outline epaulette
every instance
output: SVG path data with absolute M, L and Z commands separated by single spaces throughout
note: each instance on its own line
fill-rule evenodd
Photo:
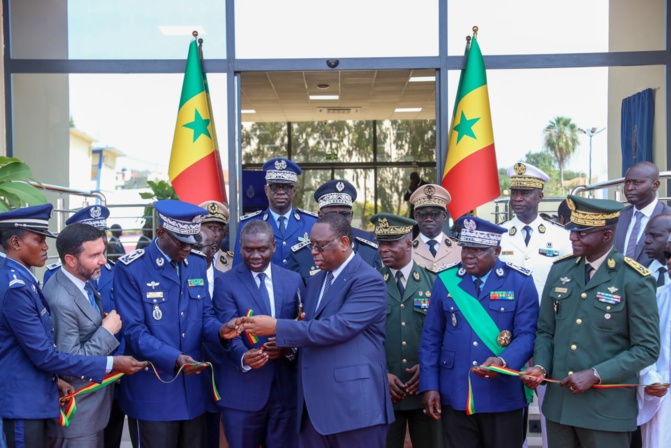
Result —
M 541 215 L 540 215 L 543 220 L 552 224 L 560 228 L 565 229 L 564 225 L 561 224 L 545 216 Z
M 511 262 L 506 262 L 506 265 L 511 268 L 527 276 L 531 275 L 531 270 L 515 264 Z
M 316 218 L 318 218 L 318 214 L 303 209 L 297 208 L 296 210 L 302 213 L 312 216 Z
M 563 256 L 558 258 L 552 262 L 555 264 L 561 261 L 562 261 L 575 257 L 575 255 L 573 254 L 567 254 Z
M 119 258 L 118 261 L 122 262 L 123 264 L 128 265 L 135 260 L 139 258 L 144 255 L 145 251 L 144 249 L 138 249 L 131 253 Z
M 432 273 L 437 274 L 441 272 L 454 267 L 458 265 L 459 263 L 457 262 L 453 262 L 446 265 L 442 265 L 437 268 L 438 269 L 432 269 L 434 268 L 428 266 L 424 266 L 425 269 Z
M 295 253 L 299 251 L 301 249 L 309 245 L 310 243 L 309 239 L 308 241 L 299 242 L 298 244 L 294 245 L 291 247 L 291 251 Z
M 364 238 L 358 236 L 354 238 L 362 243 L 367 245 L 375 249 L 378 249 L 378 244 L 374 242 L 368 240 Z
M 57 263 L 53 263 L 46 266 L 46 269 L 50 271 L 55 270 L 61 267 L 61 262 L 55 262 Z
M 636 271 L 644 277 L 652 274 L 652 272 L 648 269 L 633 259 L 625 256 L 624 259 L 625 263 L 630 266 Z
M 200 251 L 196 250 L 197 249 L 192 249 L 190 253 L 196 255 L 200 256 L 204 258 L 206 257 L 205 254 Z
M 264 211 L 262 210 L 258 210 L 258 211 L 247 214 L 240 217 L 240 221 L 243 221 L 260 214 Z
M 116 262 L 112 260 L 107 260 L 106 266 L 107 265 L 109 265 L 109 268 L 107 269 L 111 269 L 111 267 L 115 266 Z
M 17 278 L 16 274 L 13 274 L 13 278 L 14 279 L 10 280 L 9 285 L 10 288 L 17 288 L 25 286 L 25 282 L 22 279 L 18 278 Z

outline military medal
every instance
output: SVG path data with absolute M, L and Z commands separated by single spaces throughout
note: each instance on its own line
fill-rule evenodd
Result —
M 500 332 L 500 333 L 497 337 L 497 341 L 498 345 L 502 347 L 506 347 L 510 344 L 512 339 L 512 335 L 510 331 L 506 330 L 504 330 Z
M 159 306 L 157 305 L 155 305 L 152 313 L 152 317 L 156 320 L 161 320 L 162 318 L 162 312 Z

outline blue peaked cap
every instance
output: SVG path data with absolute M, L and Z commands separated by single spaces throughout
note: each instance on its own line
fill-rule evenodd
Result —
M 203 208 L 197 206 L 186 202 L 175 200 L 160 200 L 155 203 L 155 208 L 159 218 L 159 222 L 162 228 L 170 233 L 178 240 L 188 244 L 194 244 L 198 241 L 196 237 L 200 232 L 201 224 L 208 211 Z
M 496 247 L 500 245 L 502 234 L 507 232 L 507 229 L 475 216 L 463 216 L 457 220 L 457 224 L 461 227 L 458 244 L 461 246 L 472 247 Z
M 107 223 L 107 219 L 110 215 L 110 211 L 107 207 L 100 205 L 93 205 L 91 206 L 85 207 L 73 214 L 70 218 L 66 220 L 65 224 L 68 225 L 75 223 L 81 223 L 90 225 L 99 229 L 104 230 L 108 228 Z
M 352 207 L 353 203 L 357 196 L 356 188 L 349 182 L 345 180 L 335 179 L 323 184 L 317 188 L 314 194 L 314 198 L 318 203 L 320 208 L 331 206 L 343 206 Z
M 297 178 L 302 172 L 301 168 L 295 163 L 290 160 L 283 158 L 275 158 L 269 160 L 263 164 L 262 168 L 265 173 L 265 179 L 267 184 L 278 183 L 290 183 L 294 184 L 297 182 Z
M 43 205 L 31 206 L 17 209 L 2 213 L 0 213 L 0 230 L 5 229 L 20 228 L 50 237 L 55 238 L 48 228 L 49 222 L 53 208 L 52 204 L 41 204 Z

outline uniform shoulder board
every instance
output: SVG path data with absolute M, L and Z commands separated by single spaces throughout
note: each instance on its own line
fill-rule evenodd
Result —
M 297 208 L 297 211 L 301 213 L 309 215 L 314 217 L 317 218 L 318 216 L 317 214 L 310 211 L 305 210 L 303 209 Z
M 531 275 L 531 270 L 528 269 L 515 264 L 511 262 L 506 262 L 506 265 L 511 268 L 527 276 Z
M 358 236 L 354 238 L 362 243 L 367 245 L 376 249 L 378 249 L 378 244 L 374 242 L 368 240 L 364 238 Z
M 565 260 L 574 258 L 576 256 L 573 254 L 567 254 L 554 260 L 553 263 L 557 263 Z
M 17 288 L 25 286 L 25 282 L 22 279 L 18 278 L 17 278 L 16 274 L 13 274 L 13 279 L 10 280 L 9 284 L 9 288 Z
M 131 253 L 119 258 L 118 261 L 122 262 L 123 264 L 128 265 L 135 260 L 139 258 L 144 255 L 145 251 L 144 249 L 138 249 Z
M 53 263 L 46 266 L 46 269 L 50 271 L 55 270 L 61 267 L 61 262 L 55 262 L 57 263 Z
M 624 259 L 625 263 L 631 267 L 641 275 L 643 276 L 647 276 L 652 274 L 652 272 L 648 269 L 633 259 L 628 257 L 624 257 Z
M 309 245 L 310 243 L 310 241 L 308 240 L 306 241 L 300 242 L 297 244 L 292 246 L 291 249 L 292 252 L 297 252 L 301 249 Z
M 247 214 L 240 217 L 240 221 L 243 221 L 260 214 L 264 211 L 262 210 L 258 210 L 258 211 Z
M 192 249 L 190 253 L 196 255 L 206 258 L 205 254 L 200 251 L 193 249 Z
M 116 262 L 112 260 L 107 260 L 107 261 L 106 265 L 105 265 L 108 270 L 111 270 L 114 265 L 115 267 L 115 264 Z
M 425 267 L 427 270 L 433 273 L 437 274 L 443 271 L 453 268 L 459 264 L 458 262 L 454 262 L 446 265 L 439 266 L 436 270 L 433 269 L 428 266 Z
M 542 214 L 541 213 L 541 218 L 546 222 L 550 223 L 560 228 L 565 229 L 565 227 L 557 222 Z

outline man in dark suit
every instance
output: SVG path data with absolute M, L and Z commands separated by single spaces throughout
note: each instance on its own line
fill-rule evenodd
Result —
M 630 432 L 636 429 L 638 407 L 635 388 L 621 388 L 604 390 L 591 388 L 597 384 L 639 384 L 639 372 L 656 361 L 660 352 L 659 318 L 655 290 L 655 282 L 649 270 L 630 258 L 623 257 L 613 246 L 613 234 L 622 204 L 613 200 L 591 199 L 569 195 L 567 202 L 572 211 L 569 227 L 574 255 L 556 261 L 549 274 L 543 294 L 534 351 L 534 367 L 524 370 L 523 382 L 534 389 L 546 377 L 562 381 L 548 386 L 542 408 L 547 420 L 549 448 L 597 448 L 602 447 L 629 448 Z
M 51 309 L 55 335 L 55 342 L 59 350 L 75 354 L 105 356 L 110 354 L 118 347 L 119 343 L 115 336 L 121 329 L 122 325 L 120 317 L 115 310 L 110 310 L 105 318 L 102 313 L 103 305 L 101 297 L 90 282 L 100 276 L 101 270 L 105 264 L 105 244 L 102 231 L 90 225 L 78 223 L 66 226 L 56 239 L 56 245 L 62 264 L 43 289 L 43 293 Z M 51 420 L 48 429 L 50 447 L 60 447 L 75 446 L 83 448 L 96 448 L 104 442 L 104 430 L 109 420 L 112 402 L 113 386 L 84 395 L 77 399 L 77 417 L 73 419 L 68 427 L 61 427 L 56 419 Z M 89 382 L 76 377 L 63 377 L 76 389 L 86 386 Z
M 278 319 L 268 316 L 260 316 L 239 319 L 237 323 L 243 322 L 248 335 L 264 336 L 276 334 L 278 347 L 299 347 L 298 402 L 299 446 L 307 448 L 322 447 L 383 448 L 386 443 L 387 426 L 394 420 L 387 377 L 384 345 L 387 302 L 386 289 L 382 276 L 351 250 L 351 226 L 346 218 L 338 214 L 329 214 L 319 218 L 311 233 L 312 251 L 316 264 L 322 271 L 308 279 L 304 305 L 306 316 L 304 320 Z
M 615 248 L 624 255 L 635 260 L 644 266 L 648 266 L 652 260 L 644 252 L 644 230 L 651 217 L 663 213 L 671 213 L 671 208 L 657 199 L 657 191 L 659 187 L 659 169 L 653 163 L 645 161 L 634 164 L 628 169 L 625 176 L 624 193 L 630 205 L 626 206 L 620 213 L 620 217 L 615 231 L 614 242 Z
M 230 448 L 286 447 L 297 447 L 296 416 L 296 368 L 295 355 L 291 349 L 277 347 L 274 337 L 249 338 L 245 336 L 233 339 L 226 349 L 226 356 L 217 375 L 217 382 L 225 386 L 221 391 L 222 399 L 219 403 L 226 435 Z M 241 232 L 241 254 L 243 262 L 216 279 L 213 303 L 218 320 L 227 321 L 238 316 L 262 314 L 281 319 L 292 319 L 298 317 L 300 296 L 304 296 L 303 282 L 298 274 L 270 263 L 276 248 L 272 227 L 264 221 L 251 221 Z

